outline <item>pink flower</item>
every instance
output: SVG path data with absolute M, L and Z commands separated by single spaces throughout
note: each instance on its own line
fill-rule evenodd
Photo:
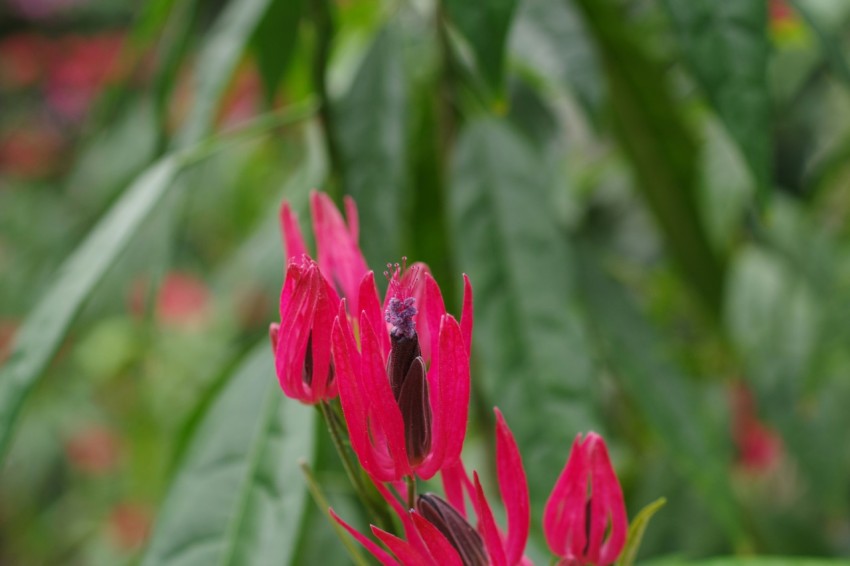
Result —
M 280 302 L 280 314 L 281 324 L 271 324 L 270 335 L 275 356 L 276 372 L 282 389 L 287 396 L 309 404 L 313 404 L 335 397 L 337 393 L 330 347 L 330 335 L 334 317 L 340 304 L 339 297 L 321 274 L 315 261 L 305 255 L 299 260 L 292 259 L 288 265 Z
M 355 530 L 331 510 L 332 516 L 357 540 L 385 566 L 453 565 L 462 566 L 510 566 L 531 564 L 523 554 L 528 537 L 530 517 L 527 482 L 517 445 L 500 412 L 496 409 L 497 423 L 497 474 L 500 491 L 505 505 L 508 527 L 506 535 L 496 525 L 493 514 L 476 474 L 471 483 L 459 461 L 451 468 L 443 472 L 448 500 L 434 494 L 423 494 L 418 497 L 414 509 L 405 510 L 394 496 L 382 485 L 378 488 L 402 520 L 406 541 L 372 525 L 371 531 L 387 550 Z M 468 494 L 476 510 L 477 525 L 474 529 L 467 520 L 464 503 L 463 491 Z
M 352 446 L 365 470 L 377 481 L 395 481 L 414 473 L 427 480 L 439 470 L 458 461 L 466 431 L 470 385 L 469 360 L 472 323 L 472 295 L 469 280 L 464 276 L 465 290 L 461 323 L 447 313 L 439 287 L 421 265 L 405 271 L 397 265 L 392 274 L 384 310 L 380 305 L 372 273 L 363 278 L 359 292 L 359 310 L 352 309 L 353 322 L 349 320 L 342 306 L 336 319 L 332 336 L 334 361 L 339 381 L 340 399 L 349 430 Z M 420 344 L 418 329 L 423 329 L 429 338 L 425 344 Z M 421 312 L 417 308 L 417 296 L 423 304 Z M 352 325 L 359 333 L 359 345 Z
M 567 463 L 551 494 L 544 510 L 543 523 L 545 537 L 551 550 L 562 559 L 560 564 L 567 566 L 590 564 L 605 566 L 612 563 L 617 559 L 625 544 L 627 531 L 627 517 L 621 488 L 611 465 L 606 446 L 602 438 L 591 431 L 582 442 L 581 433 L 576 437 Z
M 772 471 L 779 463 L 784 452 L 782 439 L 775 430 L 764 423 L 759 417 L 755 399 L 752 392 L 743 381 L 735 384 L 731 392 L 732 418 L 732 436 L 738 452 L 738 464 L 744 471 L 755 474 Z
M 352 304 L 356 306 L 359 282 L 368 271 L 357 241 L 357 210 L 352 200 L 345 199 L 349 222 L 348 227 L 328 195 L 314 192 L 310 196 L 314 231 L 316 236 L 318 263 L 309 256 L 297 221 L 288 204 L 284 202 L 280 215 L 287 260 L 287 268 L 280 300 L 280 324 L 274 323 L 270 326 L 270 335 L 275 356 L 276 370 L 281 387 L 286 395 L 305 403 L 313 404 L 334 398 L 337 394 L 334 365 L 331 356 L 331 332 L 335 318 L 342 304 L 337 288 L 346 296 L 353 296 Z

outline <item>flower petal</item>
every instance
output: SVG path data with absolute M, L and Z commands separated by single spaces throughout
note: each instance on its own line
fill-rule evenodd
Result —
M 281 297 L 281 324 L 279 328 L 275 356 L 276 370 L 281 387 L 287 396 L 309 403 L 314 403 L 318 400 L 313 397 L 310 390 L 303 381 L 303 373 L 307 344 L 310 337 L 312 322 L 318 297 L 318 272 L 315 264 L 307 263 L 301 265 L 290 261 Z
M 516 564 L 521 560 L 528 539 L 530 520 L 530 512 L 529 495 L 526 476 L 519 451 L 516 442 L 501 413 L 498 409 L 494 409 L 497 421 L 496 430 L 497 437 L 496 442 L 497 477 L 502 498 L 507 513 L 507 560 L 509 564 Z
M 445 466 L 440 470 L 445 495 L 447 500 L 458 512 L 464 519 L 467 519 L 464 491 L 464 482 L 468 482 L 468 478 L 462 462 L 459 458 L 456 463 Z
M 582 555 L 586 545 L 585 525 L 588 470 L 588 463 L 581 440 L 581 434 L 577 434 L 567 462 L 552 491 L 544 509 L 543 522 L 544 533 L 548 544 L 553 553 L 562 557 L 568 556 L 577 557 Z
M 382 356 L 386 359 L 391 348 L 389 333 L 385 322 L 383 309 L 380 302 L 373 272 L 369 271 L 362 279 L 360 283 L 358 295 L 359 299 L 359 307 L 369 320 L 371 325 L 377 336 L 380 344 Z
M 478 528 L 484 541 L 492 566 L 507 566 L 507 562 L 502 541 L 495 522 L 492 511 L 487 501 L 482 489 L 477 472 L 473 472 L 473 479 L 475 490 L 474 502 L 476 513 L 478 517 Z
M 360 357 L 346 316 L 344 302 L 340 306 L 340 314 L 335 320 L 332 334 L 333 356 L 342 409 L 348 428 L 351 444 L 363 467 L 373 476 L 382 480 L 384 475 L 372 457 L 372 447 L 368 432 L 368 403 L 363 396 L 358 381 L 358 373 L 356 369 L 360 367 Z
M 439 530 L 416 511 L 411 511 L 411 515 L 417 529 L 430 552 L 432 557 L 442 566 L 464 566 L 458 553 L 447 539 Z
M 375 543 L 359 532 L 346 522 L 339 517 L 331 507 L 328 511 L 332 518 L 338 523 L 362 545 L 377 559 L 380 561 L 383 566 L 399 566 L 399 562 L 392 558 L 387 552 L 382 549 Z
M 366 315 L 362 312 L 360 317 L 361 351 L 360 382 L 369 405 L 369 418 L 381 431 L 386 439 L 386 448 L 396 466 L 394 479 L 398 479 L 411 473 L 407 458 L 404 437 L 404 425 L 400 410 L 393 396 L 389 381 L 386 374 L 385 364 L 376 335 Z
M 434 562 L 430 555 L 423 555 L 413 547 L 410 543 L 376 527 L 371 527 L 372 532 L 401 562 L 405 566 L 433 566 Z
M 463 304 L 460 323 L 464 342 L 467 348 L 467 355 L 471 354 L 473 326 L 473 298 L 472 287 L 468 277 L 465 273 L 463 276 L 464 282 L 464 293 Z
M 312 327 L 311 341 L 312 345 L 312 369 L 313 373 L 311 382 L 312 394 L 317 399 L 329 399 L 335 396 L 336 387 L 328 383 L 333 376 L 331 362 L 331 335 L 333 324 L 339 308 L 340 300 L 336 293 L 323 277 L 317 277 L 318 295 Z
M 288 203 L 284 202 L 280 210 L 279 217 L 283 236 L 285 251 L 285 259 L 299 259 L 304 255 L 308 255 L 307 251 L 297 218 L 292 211 Z
M 590 443 L 589 452 L 591 459 L 592 487 L 593 495 L 591 500 L 592 514 L 591 532 L 590 541 L 593 549 L 598 549 L 594 557 L 595 561 L 602 566 L 614 563 L 625 545 L 628 526 L 624 501 L 621 487 L 611 464 L 606 445 L 601 437 L 591 431 L 588 435 L 586 442 Z M 603 544 L 599 545 L 608 528 L 609 519 L 611 523 L 607 538 Z

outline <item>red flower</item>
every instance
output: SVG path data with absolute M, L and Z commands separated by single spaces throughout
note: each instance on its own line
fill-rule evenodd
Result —
M 508 527 L 506 535 L 499 529 L 476 474 L 471 483 L 460 462 L 443 472 L 448 500 L 433 494 L 422 494 L 417 500 L 415 509 L 405 510 L 396 498 L 379 484 L 378 488 L 402 520 L 405 533 L 405 540 L 372 526 L 373 535 L 383 543 L 387 550 L 355 530 L 331 510 L 332 516 L 385 566 L 451 565 L 464 566 L 509 566 L 531 564 L 523 554 L 528 537 L 530 517 L 527 482 L 517 445 L 500 412 L 496 409 L 497 423 L 497 472 L 499 487 L 506 510 Z M 468 521 L 465 510 L 463 491 L 467 492 L 476 510 L 477 527 L 473 528 Z
M 605 566 L 612 563 L 617 559 L 625 544 L 627 531 L 627 517 L 621 488 L 612 467 L 604 441 L 599 435 L 592 432 L 583 441 L 580 433 L 575 439 L 568 461 L 551 494 L 544 510 L 543 523 L 545 537 L 551 550 L 563 559 L 559 563 L 566 566 L 590 564 Z
M 351 323 L 342 305 L 333 330 L 333 355 L 339 381 L 340 397 L 352 444 L 364 469 L 377 481 L 395 481 L 414 473 L 427 480 L 443 467 L 458 462 L 466 430 L 470 387 L 469 360 L 472 325 L 472 295 L 469 280 L 464 276 L 465 287 L 463 312 L 460 323 L 447 313 L 439 288 L 423 266 L 415 266 L 405 272 L 397 265 L 391 277 L 385 308 L 381 309 L 372 273 L 362 279 L 359 294 L 359 310 L 353 309 L 359 316 Z M 416 329 L 424 329 L 429 339 L 423 348 Z M 416 308 L 417 296 L 424 304 L 421 312 Z M 359 331 L 359 348 L 352 325 Z
M 317 263 L 305 255 L 299 260 L 292 259 L 288 265 L 280 302 L 280 325 L 272 324 L 270 333 L 275 356 L 276 370 L 281 387 L 285 394 L 304 403 L 314 404 L 337 396 L 337 391 L 330 349 L 330 335 L 334 317 L 341 300 L 320 272 Z
M 286 395 L 305 403 L 314 404 L 337 396 L 334 365 L 331 357 L 331 332 L 334 320 L 342 303 L 336 286 L 347 296 L 352 296 L 352 304 L 356 306 L 356 297 L 360 280 L 368 270 L 357 242 L 357 211 L 352 199 L 345 199 L 349 222 L 348 227 L 328 195 L 313 192 L 310 197 L 314 231 L 316 235 L 318 263 L 309 256 L 297 221 L 288 204 L 284 202 L 280 215 L 287 262 L 285 279 L 280 299 L 280 324 L 274 323 L 270 326 L 270 335 L 275 356 L 276 370 L 281 387 Z

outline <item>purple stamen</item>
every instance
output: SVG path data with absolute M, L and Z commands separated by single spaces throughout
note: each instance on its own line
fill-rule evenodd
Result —
M 414 337 L 416 333 L 414 316 L 418 313 L 415 304 L 415 299 L 412 297 L 408 297 L 402 300 L 394 296 L 390 300 L 385 312 L 385 320 L 392 326 L 391 333 L 395 336 L 402 336 L 408 338 Z

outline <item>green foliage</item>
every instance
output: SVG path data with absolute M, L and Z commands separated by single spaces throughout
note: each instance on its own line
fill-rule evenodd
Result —
M 533 503 L 540 509 L 566 459 L 565 451 L 576 431 L 596 426 L 591 393 L 591 366 L 586 339 L 575 308 L 575 270 L 567 239 L 559 232 L 549 199 L 547 182 L 540 163 L 525 142 L 508 126 L 492 119 L 468 123 L 458 142 L 451 175 L 450 204 L 459 260 L 474 282 L 476 309 L 475 347 L 485 376 L 478 385 L 487 391 L 487 405 L 498 403 L 523 446 Z
M 160 513 L 143 565 L 240 564 L 268 564 L 289 563 L 294 555 L 309 501 L 300 477 L 298 463 L 300 459 L 311 460 L 314 451 L 315 415 L 310 409 L 278 395 L 268 344 L 265 340 L 249 353 L 201 419 Z
M 364 255 L 376 272 L 403 256 L 428 262 L 452 313 L 459 313 L 461 274 L 469 274 L 475 295 L 472 397 L 464 464 L 478 472 L 503 524 L 493 476 L 492 406 L 499 406 L 519 442 L 532 495 L 530 557 L 546 554 L 540 513 L 577 432 L 603 432 L 634 520 L 621 564 L 702 564 L 706 566 L 824 566 L 846 562 L 850 483 L 848 314 L 850 310 L 850 65 L 850 4 L 812 0 L 568 0 L 416 1 L 246 0 L 121 3 L 94 0 L 61 4 L 66 12 L 36 15 L 10 2 L 0 35 L 0 463 L 0 564 L 344 564 L 351 557 L 325 513 L 328 504 L 366 533 L 377 495 L 354 489 L 314 411 L 283 398 L 265 336 L 277 306 L 284 269 L 277 215 L 282 198 L 290 201 L 310 241 L 308 195 L 312 188 L 357 201 Z M 313 506 L 298 463 L 303 458 L 328 502 Z M 658 503 L 633 511 L 663 495 L 669 503 L 643 532 Z

